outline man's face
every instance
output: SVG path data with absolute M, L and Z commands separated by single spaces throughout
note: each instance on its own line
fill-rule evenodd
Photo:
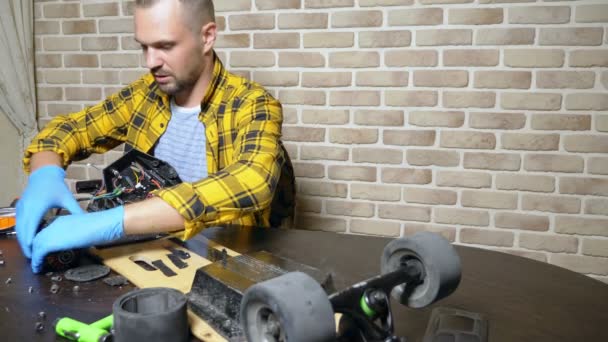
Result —
M 204 66 L 202 42 L 199 34 L 195 34 L 184 20 L 186 16 L 181 13 L 181 4 L 177 1 L 161 1 L 156 4 L 146 8 L 142 7 L 137 7 L 134 14 L 135 22 L 135 39 L 141 44 L 147 66 L 153 75 L 161 90 L 170 95 L 176 95 L 184 91 L 189 91 L 201 75 Z

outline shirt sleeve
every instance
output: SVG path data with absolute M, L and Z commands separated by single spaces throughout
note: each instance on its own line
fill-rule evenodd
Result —
M 29 172 L 31 156 L 35 153 L 43 151 L 52 151 L 57 153 L 61 156 L 64 168 L 68 166 L 72 161 L 85 159 L 93 153 L 103 153 L 117 146 L 126 140 L 127 127 L 132 109 L 134 95 L 137 89 L 143 86 L 139 80 L 98 104 L 84 109 L 75 113 L 57 116 L 52 120 L 40 131 L 24 152 L 23 167 L 25 172 Z
M 236 116 L 237 128 L 234 150 L 235 154 L 232 164 L 196 183 L 182 183 L 170 188 L 160 189 L 154 193 L 176 209 L 187 220 L 181 239 L 188 239 L 205 227 L 228 223 L 246 215 L 250 215 L 269 208 L 276 188 L 284 158 L 280 142 L 282 119 L 282 110 L 279 101 L 264 93 L 244 102 Z

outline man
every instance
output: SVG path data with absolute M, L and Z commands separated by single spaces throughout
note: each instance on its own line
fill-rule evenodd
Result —
M 99 104 L 69 115 L 56 117 L 39 133 L 25 152 L 24 169 L 31 172 L 27 186 L 17 206 L 17 236 L 25 256 L 31 259 L 32 271 L 40 273 L 45 255 L 55 251 L 85 247 L 112 241 L 126 235 L 160 232 L 179 232 L 182 239 L 190 238 L 206 226 L 228 223 L 268 226 L 271 201 L 287 157 L 280 141 L 282 118 L 281 104 L 258 85 L 226 71 L 213 51 L 217 31 L 212 0 L 137 0 L 134 16 L 136 40 L 141 44 L 149 73 Z M 133 148 L 150 153 L 172 164 L 184 182 L 176 186 L 155 191 L 154 197 L 141 202 L 94 213 L 84 213 L 64 183 L 65 169 L 71 161 L 85 158 L 92 153 L 103 153 L 121 144 L 125 142 L 127 151 Z M 45 212 L 51 208 L 66 208 L 72 215 L 61 216 L 37 234 L 37 228 Z

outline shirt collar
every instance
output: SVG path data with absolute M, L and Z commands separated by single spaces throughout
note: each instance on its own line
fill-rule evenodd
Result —
M 203 107 L 209 104 L 212 100 L 214 96 L 217 92 L 217 89 L 221 87 L 225 82 L 227 78 L 227 72 L 218 56 L 214 53 L 214 65 L 212 78 L 207 88 L 205 95 L 202 100 L 201 105 Z

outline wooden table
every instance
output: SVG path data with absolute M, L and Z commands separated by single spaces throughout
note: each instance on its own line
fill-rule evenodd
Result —
M 50 274 L 36 275 L 32 273 L 28 260 L 24 258 L 15 237 L 0 239 L 0 249 L 3 254 L 2 259 L 5 263 L 0 269 L 0 335 L 0 341 L 68 341 L 57 336 L 53 330 L 53 323 L 56 318 L 67 316 L 85 322 L 92 322 L 111 314 L 112 304 L 115 298 L 133 289 L 131 285 L 120 287 L 112 287 L 99 280 L 85 283 L 77 283 L 64 279 L 58 282 L 59 292 L 54 295 L 51 291 L 52 282 Z M 36 331 L 36 322 L 40 321 L 39 312 L 45 312 L 46 318 L 42 321 L 45 328 L 41 331 Z M 72 291 L 75 285 L 80 286 L 77 292 Z M 32 294 L 27 290 L 32 286 Z M 8 278 L 12 280 L 7 284 Z M 52 276 L 63 274 L 57 273 Z
M 422 341 L 432 310 L 440 306 L 459 309 L 482 314 L 488 321 L 489 332 L 488 337 L 490 342 L 535 341 L 608 341 L 608 285 L 562 268 L 520 257 L 468 247 L 456 246 L 463 264 L 463 274 L 460 286 L 453 295 L 427 308 L 414 310 L 393 304 L 398 335 L 409 337 L 408 341 Z M 133 287 L 112 288 L 98 280 L 81 285 L 78 294 L 72 291 L 73 283 L 63 280 L 61 291 L 54 295 L 50 293 L 51 280 L 47 275 L 33 275 L 14 238 L 0 239 L 5 265 L 0 267 L 0 332 L 2 341 L 59 340 L 50 329 L 55 318 L 67 315 L 89 323 L 110 313 L 113 300 Z M 384 246 L 389 240 L 385 238 L 356 236 L 313 231 L 256 229 L 232 227 L 206 229 L 201 235 L 240 253 L 264 250 L 332 273 L 338 289 L 376 274 L 379 270 L 380 255 Z M 203 256 L 208 252 L 204 239 L 196 237 L 185 245 Z M 46 311 L 46 328 L 42 333 L 34 331 L 39 311 Z M 13 279 L 9 285 L 4 283 L 9 276 Z M 33 286 L 33 294 L 28 293 L 28 286 Z

